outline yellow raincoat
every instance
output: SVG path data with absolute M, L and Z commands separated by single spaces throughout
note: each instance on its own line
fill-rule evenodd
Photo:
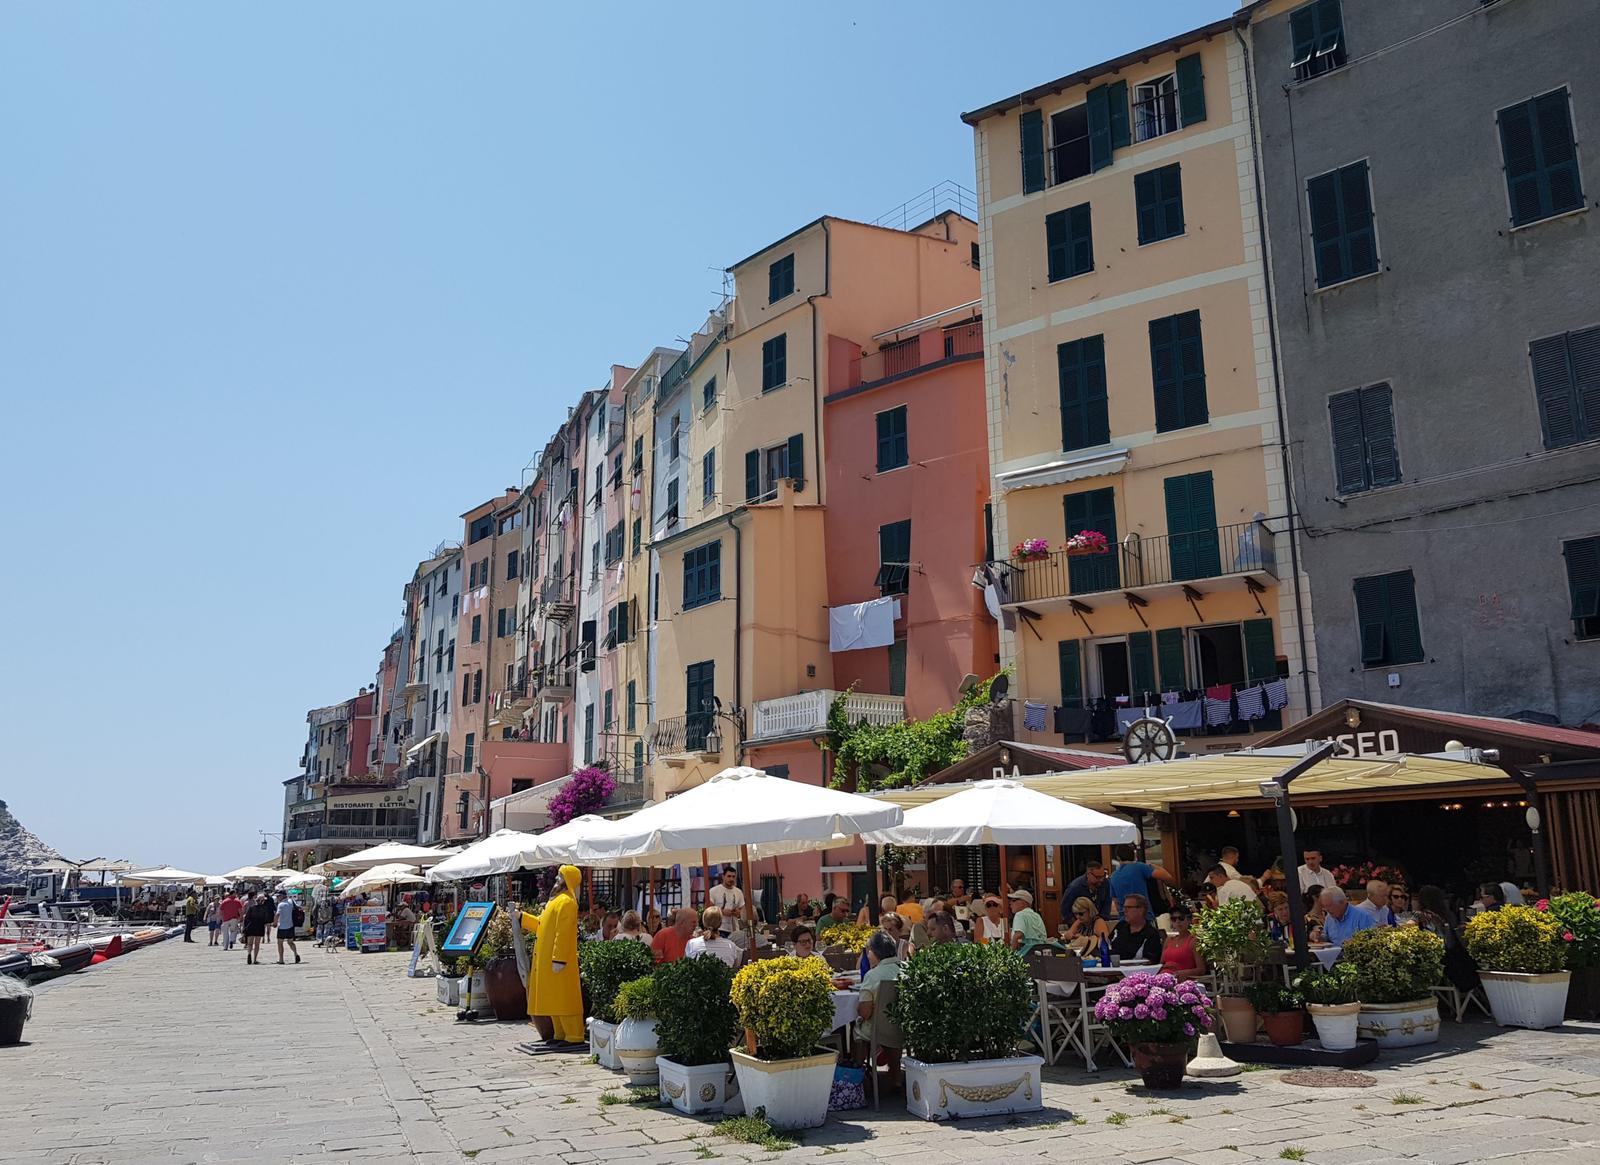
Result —
M 553 1022 L 555 1040 L 581 1043 L 586 1038 L 578 964 L 578 906 L 576 894 L 582 876 L 576 867 L 562 866 L 559 872 L 566 887 L 551 897 L 540 915 L 521 914 L 522 927 L 535 937 L 528 984 L 528 1011 L 530 1016 L 549 1016 Z

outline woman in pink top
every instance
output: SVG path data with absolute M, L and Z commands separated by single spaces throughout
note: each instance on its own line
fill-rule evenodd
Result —
M 1208 969 L 1204 956 L 1198 948 L 1191 930 L 1192 916 L 1188 907 L 1180 904 L 1172 907 L 1168 914 L 1176 934 L 1167 939 L 1163 948 L 1161 970 L 1173 974 L 1178 980 L 1188 980 L 1207 975 Z

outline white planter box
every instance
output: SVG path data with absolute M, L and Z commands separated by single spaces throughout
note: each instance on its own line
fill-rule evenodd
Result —
M 1329 1005 L 1308 1004 L 1307 1009 L 1311 1014 L 1321 1046 L 1330 1051 L 1353 1049 L 1358 1041 L 1358 1019 L 1363 1006 L 1358 1003 Z
M 832 1050 L 812 1056 L 766 1062 L 736 1049 L 730 1053 L 746 1113 L 753 1116 L 761 1112 L 775 1129 L 817 1128 L 826 1121 L 837 1056 Z
M 595 1055 L 600 1066 L 613 1070 L 620 1070 L 621 1066 L 616 1053 L 615 1038 L 617 1026 L 591 1017 L 588 1021 L 588 1033 L 590 1050 Z
M 952 1063 L 926 1063 L 908 1056 L 903 1058 L 908 1112 L 923 1119 L 937 1120 L 970 1116 L 993 1116 L 1042 1109 L 1041 1080 L 1042 1058 L 1038 1056 L 1021 1056 L 1002 1059 Z
M 1571 975 L 1569 971 L 1544 974 L 1480 971 L 1479 976 L 1495 1021 L 1498 1025 L 1538 1029 L 1543 1029 L 1560 1025 L 1563 1021 Z
M 436 978 L 436 990 L 438 1003 L 454 1008 L 459 1006 L 460 1000 L 460 979 L 441 975 Z
M 1360 1038 L 1374 1040 L 1380 1048 L 1405 1047 L 1432 1043 L 1438 1041 L 1440 1024 L 1436 998 L 1389 1004 L 1361 1003 L 1358 1020 L 1358 1033 Z
M 655 1083 L 658 1079 L 657 1056 L 659 1052 L 655 1019 L 642 1020 L 626 1018 L 617 1028 L 614 1040 L 615 1055 L 619 1066 L 627 1075 L 631 1084 L 642 1085 Z
M 676 1109 L 688 1115 L 696 1115 L 703 1112 L 724 1112 L 727 1102 L 737 1091 L 730 1086 L 731 1070 L 726 1061 L 701 1066 L 683 1066 L 664 1056 L 658 1056 L 659 1086 L 662 1097 Z

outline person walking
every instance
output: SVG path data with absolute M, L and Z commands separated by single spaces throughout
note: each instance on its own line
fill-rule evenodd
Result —
M 279 966 L 284 964 L 284 946 L 286 941 L 296 964 L 302 962 L 295 943 L 296 928 L 301 919 L 296 917 L 300 912 L 296 904 L 289 899 L 287 891 L 280 890 L 275 908 L 276 931 Z
M 247 955 L 247 964 L 259 964 L 260 947 L 268 926 L 272 923 L 274 915 L 273 905 L 265 892 L 255 892 L 243 917 L 243 931 Z
M 221 921 L 220 902 L 217 898 L 212 897 L 207 904 L 204 916 L 208 931 L 208 946 L 214 947 L 219 945 Z
M 240 920 L 244 912 L 244 904 L 231 888 L 219 903 L 219 914 L 221 922 L 221 932 L 222 944 L 225 951 L 232 951 L 238 938 L 240 927 Z
M 184 925 L 183 941 L 187 943 L 193 943 L 192 932 L 199 923 L 202 917 L 200 904 L 195 892 L 191 887 L 183 905 Z

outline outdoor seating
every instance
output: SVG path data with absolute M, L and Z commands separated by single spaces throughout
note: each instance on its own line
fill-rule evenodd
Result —
M 881 1109 L 880 1092 L 880 1076 L 877 1065 L 879 1051 L 891 1050 L 898 1054 L 904 1045 L 904 1038 L 900 1027 L 892 1017 L 898 993 L 896 984 L 891 980 L 878 984 L 872 1021 L 872 1032 L 865 1063 L 872 1085 L 873 1100 L 875 1109 Z M 898 1057 L 890 1057 L 893 1062 Z
M 1085 976 L 1081 961 L 1076 954 L 1038 947 L 1027 954 L 1026 960 L 1037 989 L 1038 1001 L 1027 1025 L 1028 1033 L 1040 1047 L 1047 1062 L 1054 1065 L 1069 1048 L 1083 1055 L 1086 1071 L 1098 1071 L 1095 1053 L 1108 1046 L 1125 1065 L 1132 1063 L 1105 1025 L 1094 1016 L 1094 1003 L 1106 991 L 1106 985 L 1092 985 Z
M 1467 1010 L 1472 1006 L 1477 1006 L 1484 1015 L 1492 1017 L 1492 1013 L 1480 988 L 1476 986 L 1465 992 L 1451 982 L 1434 986 L 1431 990 L 1441 1004 L 1441 1015 L 1447 1007 L 1450 1016 L 1456 1023 L 1464 1022 Z
M 831 969 L 845 972 L 858 970 L 860 965 L 860 956 L 852 953 L 840 946 L 823 950 L 823 957 Z

